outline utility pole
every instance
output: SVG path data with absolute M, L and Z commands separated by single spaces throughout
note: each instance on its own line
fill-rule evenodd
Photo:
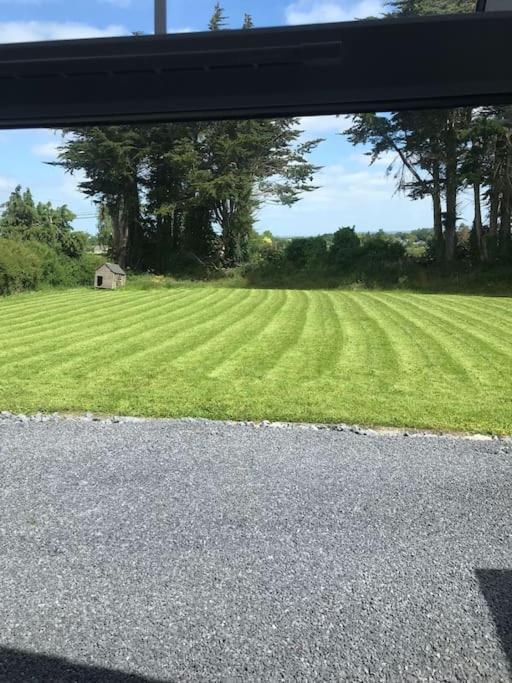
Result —
M 155 30 L 155 34 L 160 35 L 167 33 L 167 0 L 155 0 L 154 5 Z

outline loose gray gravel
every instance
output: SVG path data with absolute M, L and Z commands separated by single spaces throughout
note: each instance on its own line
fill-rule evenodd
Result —
M 429 681 L 509 681 L 512 656 L 512 445 L 510 441 L 398 436 L 293 428 L 280 429 L 199 421 L 165 421 L 21 420 L 5 415 L 0 421 L 0 681 L 201 681 L 266 680 Z

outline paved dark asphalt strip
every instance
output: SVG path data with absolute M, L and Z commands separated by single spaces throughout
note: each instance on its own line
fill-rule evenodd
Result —
M 324 430 L 263 428 L 209 423 L 159 421 L 119 424 L 70 421 L 25 424 L 0 419 L 0 681 L 167 681 L 268 680 L 511 681 L 512 651 L 512 446 L 504 442 L 364 435 Z

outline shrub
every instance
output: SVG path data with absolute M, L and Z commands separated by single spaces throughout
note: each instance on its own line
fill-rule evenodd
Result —
M 79 258 L 62 257 L 61 261 L 64 273 L 63 280 L 60 284 L 68 286 L 90 286 L 93 282 L 96 269 L 105 261 L 104 257 L 88 253 L 84 253 Z
M 303 268 L 314 269 L 325 264 L 327 260 L 327 245 L 324 237 L 309 237 L 307 238 L 297 238 L 292 240 L 285 248 L 285 259 L 296 268 L 303 269 Z
M 103 259 L 91 254 L 84 254 L 76 258 L 72 258 L 54 250 L 50 246 L 32 240 L 24 242 L 0 238 L 0 294 L 9 294 L 30 289 L 35 289 L 44 285 L 53 286 L 86 286 L 92 284 L 95 270 Z
M 43 267 L 43 260 L 32 250 L 25 244 L 12 240 L 0 239 L 0 294 L 8 294 L 28 289 L 36 288 L 42 279 Z
M 343 227 L 336 231 L 333 236 L 330 251 L 330 261 L 334 266 L 345 269 L 353 265 L 361 253 L 361 242 L 359 237 L 356 233 L 354 228 L 348 227 Z
M 371 267 L 387 264 L 398 264 L 406 258 L 406 250 L 403 244 L 397 240 L 393 239 L 381 232 L 375 234 L 365 236 L 360 253 L 361 260 L 367 265 Z

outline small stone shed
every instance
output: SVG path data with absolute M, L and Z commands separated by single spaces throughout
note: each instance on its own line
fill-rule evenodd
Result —
M 110 263 L 105 263 L 96 270 L 95 275 L 94 284 L 95 288 L 110 289 L 115 289 L 124 286 L 126 283 L 126 273 L 119 265 Z

